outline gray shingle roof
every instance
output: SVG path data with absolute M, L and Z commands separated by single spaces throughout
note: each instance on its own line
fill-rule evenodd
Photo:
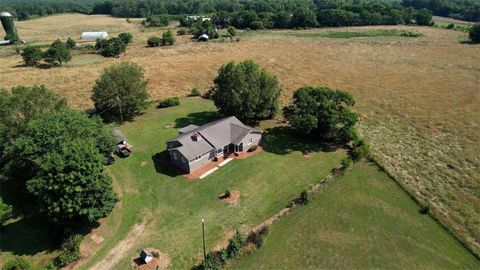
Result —
M 232 116 L 212 122 L 208 123 L 199 127 L 192 125 L 187 126 L 179 130 L 180 135 L 168 141 L 170 142 L 177 141 L 182 145 L 174 149 L 176 149 L 189 160 L 215 149 L 223 149 L 223 147 L 232 143 L 237 144 L 250 132 L 258 130 L 245 125 L 235 117 Z M 202 138 L 198 141 L 193 138 L 196 133 Z

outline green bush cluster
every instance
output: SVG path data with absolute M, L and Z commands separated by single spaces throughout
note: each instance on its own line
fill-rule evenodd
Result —
M 469 30 L 469 38 L 472 43 L 480 43 L 480 23 L 476 23 L 476 24 L 472 26 Z
M 9 260 L 3 265 L 2 270 L 33 270 L 34 268 L 32 262 L 22 257 L 16 256 L 15 257 Z
M 176 106 L 180 105 L 180 101 L 178 97 L 168 97 L 170 98 L 166 98 L 160 101 L 157 107 L 158 108 L 164 108 Z
M 176 42 L 175 37 L 171 31 L 170 29 L 162 34 L 162 37 L 154 36 L 150 37 L 147 41 L 147 45 L 150 47 L 157 47 L 161 45 L 163 46 L 168 45 L 172 45 Z
M 360 139 L 355 142 L 354 143 L 353 148 L 350 153 L 351 157 L 353 161 L 358 161 L 365 157 L 369 158 L 370 149 L 369 145 L 362 139 Z
M 266 236 L 268 235 L 269 231 L 269 230 L 267 226 L 263 226 L 259 231 L 252 231 L 248 236 L 246 242 L 254 244 L 256 247 L 257 248 L 261 248 L 264 242 Z
M 105 39 L 97 39 L 96 43 L 95 48 L 99 54 L 105 57 L 119 57 L 121 53 L 125 53 L 128 45 L 129 44 L 124 41 L 125 40 L 129 39 L 127 38 L 129 37 L 123 36 L 123 38 L 117 37 L 113 37 L 107 40 Z
M 72 58 L 69 49 L 75 47 L 75 43 L 70 37 L 65 44 L 58 39 L 53 42 L 45 52 L 42 52 L 40 48 L 35 46 L 26 46 L 23 50 L 21 55 L 26 66 L 34 66 L 38 64 L 43 60 L 53 66 L 62 65 L 67 62 L 71 61 Z
M 58 267 L 63 267 L 77 260 L 81 257 L 80 246 L 81 242 L 83 238 L 81 235 L 77 234 L 71 236 L 63 243 L 61 247 L 60 254 L 55 259 L 55 265 Z
M 155 15 L 147 17 L 145 20 L 143 20 L 141 24 L 146 27 L 159 27 L 168 26 L 170 22 L 170 17 L 166 15 Z
M 201 90 L 197 87 L 193 87 L 191 90 L 190 94 L 188 95 L 191 97 L 203 96 L 202 95 Z
M 252 145 L 248 150 L 248 152 L 253 152 L 257 150 L 258 146 L 259 145 Z

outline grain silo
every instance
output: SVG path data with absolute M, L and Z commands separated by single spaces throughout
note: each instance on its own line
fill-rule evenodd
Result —
M 0 19 L 3 27 L 6 33 L 5 40 L 8 40 L 14 43 L 19 41 L 19 39 L 16 28 L 15 27 L 13 19 L 13 16 L 8 12 L 2 11 L 4 12 L 0 12 Z

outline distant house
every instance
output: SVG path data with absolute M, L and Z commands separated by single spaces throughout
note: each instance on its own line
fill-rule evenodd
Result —
M 202 167 L 215 160 L 216 158 L 226 156 L 232 153 L 239 153 L 248 151 L 254 145 L 258 145 L 261 139 L 262 131 L 245 125 L 239 120 L 236 117 L 232 116 L 200 126 L 190 125 L 178 130 L 179 134 L 178 136 L 167 141 L 167 149 L 169 152 L 171 162 L 184 171 L 188 172 L 192 172 Z

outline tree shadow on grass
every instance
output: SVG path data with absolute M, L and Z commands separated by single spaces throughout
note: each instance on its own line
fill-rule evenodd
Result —
M 152 161 L 154 162 L 154 166 L 157 173 L 163 174 L 172 177 L 176 177 L 176 176 L 184 174 L 177 168 L 171 163 L 168 150 L 165 150 L 152 156 Z
M 13 217 L 6 225 L 0 226 L 0 250 L 3 252 L 11 252 L 16 255 L 33 255 L 45 251 L 49 253 L 59 248 L 64 235 L 57 230 L 42 214 L 38 212 L 35 202 L 30 198 L 24 194 L 25 187 L 22 182 L 8 179 L 1 182 L 0 196 L 5 200 L 3 201 L 13 207 Z
M 179 118 L 175 120 L 175 128 L 181 128 L 191 124 L 199 126 L 219 119 L 221 116 L 218 112 L 212 111 L 205 111 L 201 112 L 197 112 L 188 114 L 186 117 Z
M 264 151 L 270 152 L 276 154 L 285 155 L 295 151 L 299 151 L 303 154 L 307 154 L 313 152 L 329 152 L 334 151 L 339 148 L 337 145 L 327 142 L 322 142 L 317 138 L 307 136 L 300 134 L 293 129 L 287 126 L 279 126 L 277 127 L 269 128 L 265 130 L 262 136 L 262 144 Z

